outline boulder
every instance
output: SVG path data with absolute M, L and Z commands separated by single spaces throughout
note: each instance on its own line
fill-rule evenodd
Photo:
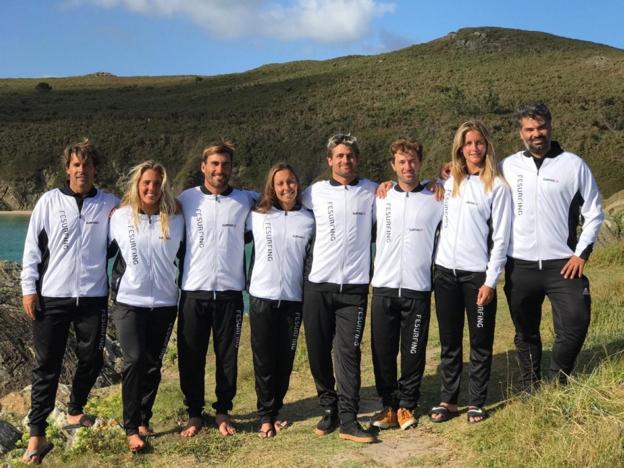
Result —
M 14 449 L 16 445 L 17 441 L 19 441 L 22 435 L 20 431 L 12 425 L 6 421 L 0 420 L 0 455 L 4 454 Z

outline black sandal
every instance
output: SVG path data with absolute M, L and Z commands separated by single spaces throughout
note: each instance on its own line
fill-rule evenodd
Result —
M 459 416 L 459 411 L 452 411 L 448 409 L 448 407 L 440 405 L 441 406 L 436 406 L 431 409 L 429 413 L 430 420 L 435 423 L 440 423 L 448 421 L 458 416 Z M 432 418 L 433 415 L 441 415 L 441 418 Z
M 266 439 L 275 437 L 276 433 L 274 428 L 272 424 L 271 427 L 266 430 L 263 431 L 261 426 L 257 432 L 259 438 Z
M 22 457 L 22 462 L 29 464 L 33 458 L 37 457 L 38 461 L 32 463 L 37 464 L 41 464 L 44 458 L 55 446 L 51 443 L 46 441 L 46 444 L 36 449 L 32 450 L 26 450 Z
M 482 422 L 487 419 L 489 415 L 486 409 L 482 407 L 473 407 L 468 409 L 467 414 L 467 420 L 469 424 L 474 424 Z M 469 418 L 482 418 L 477 420 L 472 420 Z

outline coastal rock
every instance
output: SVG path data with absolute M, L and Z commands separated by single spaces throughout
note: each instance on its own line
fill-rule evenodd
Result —
M 12 425 L 6 421 L 0 420 L 0 454 L 4 454 L 8 452 L 14 448 L 17 442 L 21 437 L 21 432 L 16 428 Z
M 32 330 L 30 321 L 22 309 L 20 285 L 20 265 L 14 262 L 0 262 L 0 397 L 29 385 L 31 380 L 31 371 L 34 365 L 34 352 L 32 342 Z M 113 338 L 111 327 L 109 323 L 104 353 L 104 367 L 96 383 L 96 387 L 109 385 L 119 382 L 121 378 L 120 367 L 122 356 L 119 345 Z M 69 338 L 61 375 L 61 383 L 70 384 L 77 364 L 77 358 L 74 352 L 76 341 L 72 330 Z

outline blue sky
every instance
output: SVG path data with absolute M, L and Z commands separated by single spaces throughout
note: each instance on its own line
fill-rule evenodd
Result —
M 511 2 L 504 0 L 463 1 L 379 0 L 0 0 L 0 77 L 70 76 L 105 71 L 121 76 L 198 74 L 209 75 L 243 71 L 268 63 L 310 59 L 318 60 L 353 54 L 374 54 L 429 41 L 463 27 L 496 26 L 548 32 L 558 35 L 601 43 L 624 49 L 624 0 L 528 0 Z

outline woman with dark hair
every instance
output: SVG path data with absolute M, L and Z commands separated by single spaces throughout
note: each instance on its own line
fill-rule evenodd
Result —
M 430 410 L 430 417 L 433 422 L 444 422 L 458 415 L 457 407 L 463 356 L 462 347 L 464 323 L 464 310 L 467 318 L 470 340 L 470 362 L 468 423 L 482 422 L 488 415 L 484 407 L 490 376 L 496 312 L 496 283 L 505 263 L 511 224 L 511 194 L 508 186 L 498 169 L 493 146 L 486 128 L 480 121 L 472 120 L 461 125 L 455 134 L 452 151 L 451 175 L 444 185 L 444 204 L 442 224 L 435 260 L 434 288 L 441 347 L 441 403 Z
M 249 290 L 251 307 L 250 314 L 251 336 L 257 398 L 257 408 L 260 421 L 259 437 L 269 438 L 288 426 L 287 421 L 278 419 L 278 413 L 283 405 L 283 400 L 289 385 L 302 315 L 302 293 L 304 262 L 314 231 L 314 219 L 311 213 L 302 207 L 300 200 L 299 181 L 292 167 L 285 163 L 278 163 L 269 170 L 263 193 L 257 205 L 247 218 L 247 230 L 252 233 L 254 244 Z
M 113 267 L 112 294 L 115 306 L 111 315 L 116 328 L 124 359 L 122 390 L 124 427 L 127 435 L 129 449 L 134 452 L 144 450 L 145 444 L 144 437 L 152 434 L 149 423 L 161 376 L 160 371 L 163 358 L 177 313 L 178 292 L 176 260 L 180 253 L 184 237 L 184 220 L 179 206 L 170 189 L 165 168 L 160 164 L 153 161 L 146 161 L 132 168 L 128 186 L 120 207 L 111 217 L 109 238 L 112 245 L 116 244 L 119 250 Z

